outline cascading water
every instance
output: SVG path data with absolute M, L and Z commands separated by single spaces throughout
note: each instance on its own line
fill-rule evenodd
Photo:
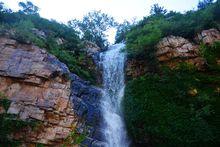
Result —
M 124 69 L 125 53 L 121 52 L 125 45 L 123 44 L 117 44 L 110 47 L 109 50 L 101 54 L 101 59 L 103 70 L 103 96 L 101 102 L 102 112 L 104 120 L 104 129 L 103 127 L 104 132 L 103 133 L 107 143 L 106 146 L 109 147 L 127 147 L 130 145 L 129 144 L 125 127 L 121 110 L 121 104 L 124 93 L 124 86 L 125 88 L 124 79 Z

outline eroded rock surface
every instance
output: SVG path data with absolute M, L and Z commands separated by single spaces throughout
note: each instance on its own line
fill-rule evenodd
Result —
M 11 104 L 7 112 L 9 114 L 15 114 L 18 118 L 26 121 L 31 120 L 36 120 L 41 122 L 40 129 L 36 129 L 36 131 L 31 130 L 30 128 L 26 128 L 21 132 L 14 134 L 14 138 L 27 142 L 50 144 L 58 144 L 69 135 L 75 122 L 77 122 L 77 118 L 72 109 L 72 104 L 70 100 L 70 80 L 66 77 L 69 73 L 68 68 L 64 64 L 60 62 L 53 56 L 48 54 L 43 50 L 35 46 L 31 45 L 20 44 L 13 40 L 5 38 L 0 38 L 0 92 L 6 95 L 9 100 L 11 100 Z
M 20 44 L 14 40 L 1 37 L 0 40 L 0 92 L 4 94 L 11 102 L 9 109 L 6 113 L 16 115 L 18 119 L 21 119 L 25 121 L 35 120 L 41 123 L 34 130 L 30 128 L 24 128 L 23 131 L 14 133 L 13 138 L 22 141 L 27 146 L 31 144 L 38 143 L 53 146 L 60 146 L 68 135 L 73 131 L 77 131 L 81 133 L 86 133 L 86 138 L 83 144 L 89 146 L 101 146 L 103 143 L 101 137 L 100 123 L 101 119 L 99 105 L 99 101 L 101 97 L 101 90 L 91 85 L 77 76 L 69 72 L 68 68 L 55 57 L 49 54 L 44 50 L 32 45 Z M 1 106 L 0 113 L 5 113 L 5 110 Z
M 179 63 L 184 62 L 189 63 L 196 66 L 200 70 L 204 68 L 205 62 L 205 60 L 204 59 L 200 57 L 199 50 L 199 46 L 192 43 L 188 41 L 188 40 L 181 37 L 171 36 L 170 36 L 162 39 L 157 45 L 157 50 L 156 55 L 158 59 L 161 64 L 165 64 L 172 68 L 175 68 Z
M 89 41 L 84 41 L 84 45 L 85 45 L 84 49 L 81 49 L 86 52 L 88 56 L 91 56 L 96 54 L 100 52 L 102 49 L 95 44 Z
M 216 29 L 210 29 L 208 30 L 204 30 L 200 33 L 197 35 L 196 39 L 199 44 L 201 42 L 207 45 L 210 45 L 214 43 L 215 42 L 220 40 L 220 32 Z

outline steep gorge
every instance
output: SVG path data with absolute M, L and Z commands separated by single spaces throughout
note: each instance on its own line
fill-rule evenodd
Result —
M 11 102 L 8 111 L 1 106 L 1 114 L 10 114 L 14 115 L 16 119 L 27 121 L 36 121 L 40 124 L 35 128 L 25 127 L 20 129 L 19 132 L 14 132 L 10 135 L 13 139 L 22 141 L 22 145 L 30 146 L 38 143 L 51 146 L 59 146 L 63 144 L 68 144 L 68 139 L 77 140 L 77 137 L 82 137 L 81 144 L 89 146 L 105 146 L 106 139 L 103 135 L 103 118 L 102 114 L 103 108 L 100 102 L 103 99 L 102 90 L 92 85 L 88 82 L 83 80 L 75 74 L 69 72 L 68 68 L 55 57 L 49 54 L 45 50 L 33 45 L 20 43 L 15 40 L 5 37 L 1 37 L 0 40 L 0 92 Z M 191 43 L 184 38 L 171 36 L 163 39 L 158 44 L 157 56 L 161 66 L 167 64 L 171 69 L 177 67 L 179 63 L 187 62 L 194 65 L 200 70 L 204 70 L 206 62 L 200 55 L 198 49 L 198 45 Z M 136 78 L 148 73 L 146 61 L 128 61 L 126 71 L 129 78 Z M 211 44 L 219 40 L 220 33 L 216 30 L 213 29 L 204 31 L 199 35 L 198 39 L 205 44 Z M 116 85 L 122 86 L 120 80 L 115 77 L 115 88 L 119 88 L 116 92 L 117 96 L 113 94 L 110 98 L 120 97 L 121 91 L 123 87 L 117 87 Z M 106 61 L 105 66 L 107 67 L 108 60 L 118 61 L 118 59 L 111 59 L 116 55 L 111 55 Z M 112 71 L 115 74 L 121 70 L 121 66 Z M 113 101 L 114 106 L 116 109 L 121 102 L 115 104 L 116 100 Z M 106 84 L 110 84 L 112 79 L 107 79 Z M 139 65 L 130 65 L 130 63 L 136 63 Z M 116 110 L 119 115 L 121 110 Z M 126 133 L 120 131 L 116 128 L 121 134 Z M 71 137 L 70 134 L 76 134 Z M 110 139 L 107 134 L 106 138 Z M 113 142 L 109 140 L 111 145 Z M 147 140 L 150 138 L 143 138 Z M 126 146 L 125 142 L 122 143 Z M 123 63 L 117 63 L 121 65 Z M 108 117 L 105 121 L 109 119 Z

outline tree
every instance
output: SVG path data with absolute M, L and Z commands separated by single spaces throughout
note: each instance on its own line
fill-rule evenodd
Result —
M 4 7 L 4 3 L 2 2 L 0 2 L 0 11 L 2 11 Z
M 163 9 L 165 8 L 158 5 L 159 4 L 155 4 L 151 7 L 150 14 L 153 15 L 163 15 L 167 13 L 167 10 L 165 9 Z
M 22 12 L 26 14 L 32 15 L 33 14 L 38 14 L 39 10 L 40 9 L 31 2 L 29 1 L 25 2 L 27 3 L 23 2 L 19 2 L 19 5 L 21 8 L 20 12 Z
M 212 4 L 214 0 L 202 0 L 204 1 L 199 1 L 198 6 L 197 5 L 198 9 L 203 9 L 207 7 L 208 5 Z
M 135 22 L 131 23 L 128 21 L 124 21 L 123 23 L 118 25 L 117 28 L 116 36 L 115 37 L 115 42 L 117 43 L 125 41 L 126 37 L 126 35 L 130 30 L 133 24 L 134 26 Z
M 79 31 L 80 32 L 83 39 L 86 40 L 96 43 L 99 47 L 103 48 L 107 46 L 108 45 L 107 38 L 106 40 L 107 34 L 106 36 L 105 32 L 112 27 L 115 27 L 117 24 L 114 19 L 114 18 L 100 11 L 93 11 L 84 16 L 82 21 L 78 20 L 72 20 L 68 22 L 69 26 L 73 27 L 74 29 Z
M 5 7 L 3 2 L 0 2 L 0 12 L 7 13 L 11 13 L 12 11 L 12 10 Z

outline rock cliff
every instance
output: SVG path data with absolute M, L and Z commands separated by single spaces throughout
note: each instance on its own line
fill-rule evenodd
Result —
M 200 48 L 199 44 L 211 45 L 215 42 L 220 40 L 220 33 L 218 30 L 214 29 L 210 29 L 208 30 L 204 30 L 200 33 L 197 34 L 194 40 L 194 42 L 188 40 L 182 37 L 176 36 L 169 36 L 162 39 L 156 46 L 156 56 L 158 60 L 160 65 L 166 65 L 171 68 L 173 68 L 177 67 L 179 63 L 188 63 L 194 65 L 199 70 L 204 70 L 206 66 L 206 62 L 201 55 L 199 48 Z M 150 71 L 149 70 L 150 68 L 147 64 L 146 60 L 142 59 L 129 59 L 127 62 L 126 74 L 128 78 L 136 78 L 145 74 Z M 220 59 L 217 59 L 216 63 L 220 64 Z
M 9 114 L 13 114 L 19 119 L 27 121 L 34 120 L 41 122 L 38 128 L 33 129 L 29 128 L 24 128 L 23 131 L 12 134 L 14 139 L 22 141 L 24 145 L 39 143 L 55 146 L 59 146 L 72 131 L 86 132 L 91 141 L 86 144 L 97 142 L 95 135 L 97 129 L 96 127 L 99 121 L 99 114 L 98 101 L 100 97 L 100 90 L 91 86 L 86 82 L 82 80 L 74 74 L 71 74 L 65 64 L 61 63 L 57 58 L 49 54 L 44 50 L 33 45 L 21 44 L 14 40 L 2 37 L 0 39 L 0 92 L 4 94 L 11 102 L 9 109 L 6 113 Z

